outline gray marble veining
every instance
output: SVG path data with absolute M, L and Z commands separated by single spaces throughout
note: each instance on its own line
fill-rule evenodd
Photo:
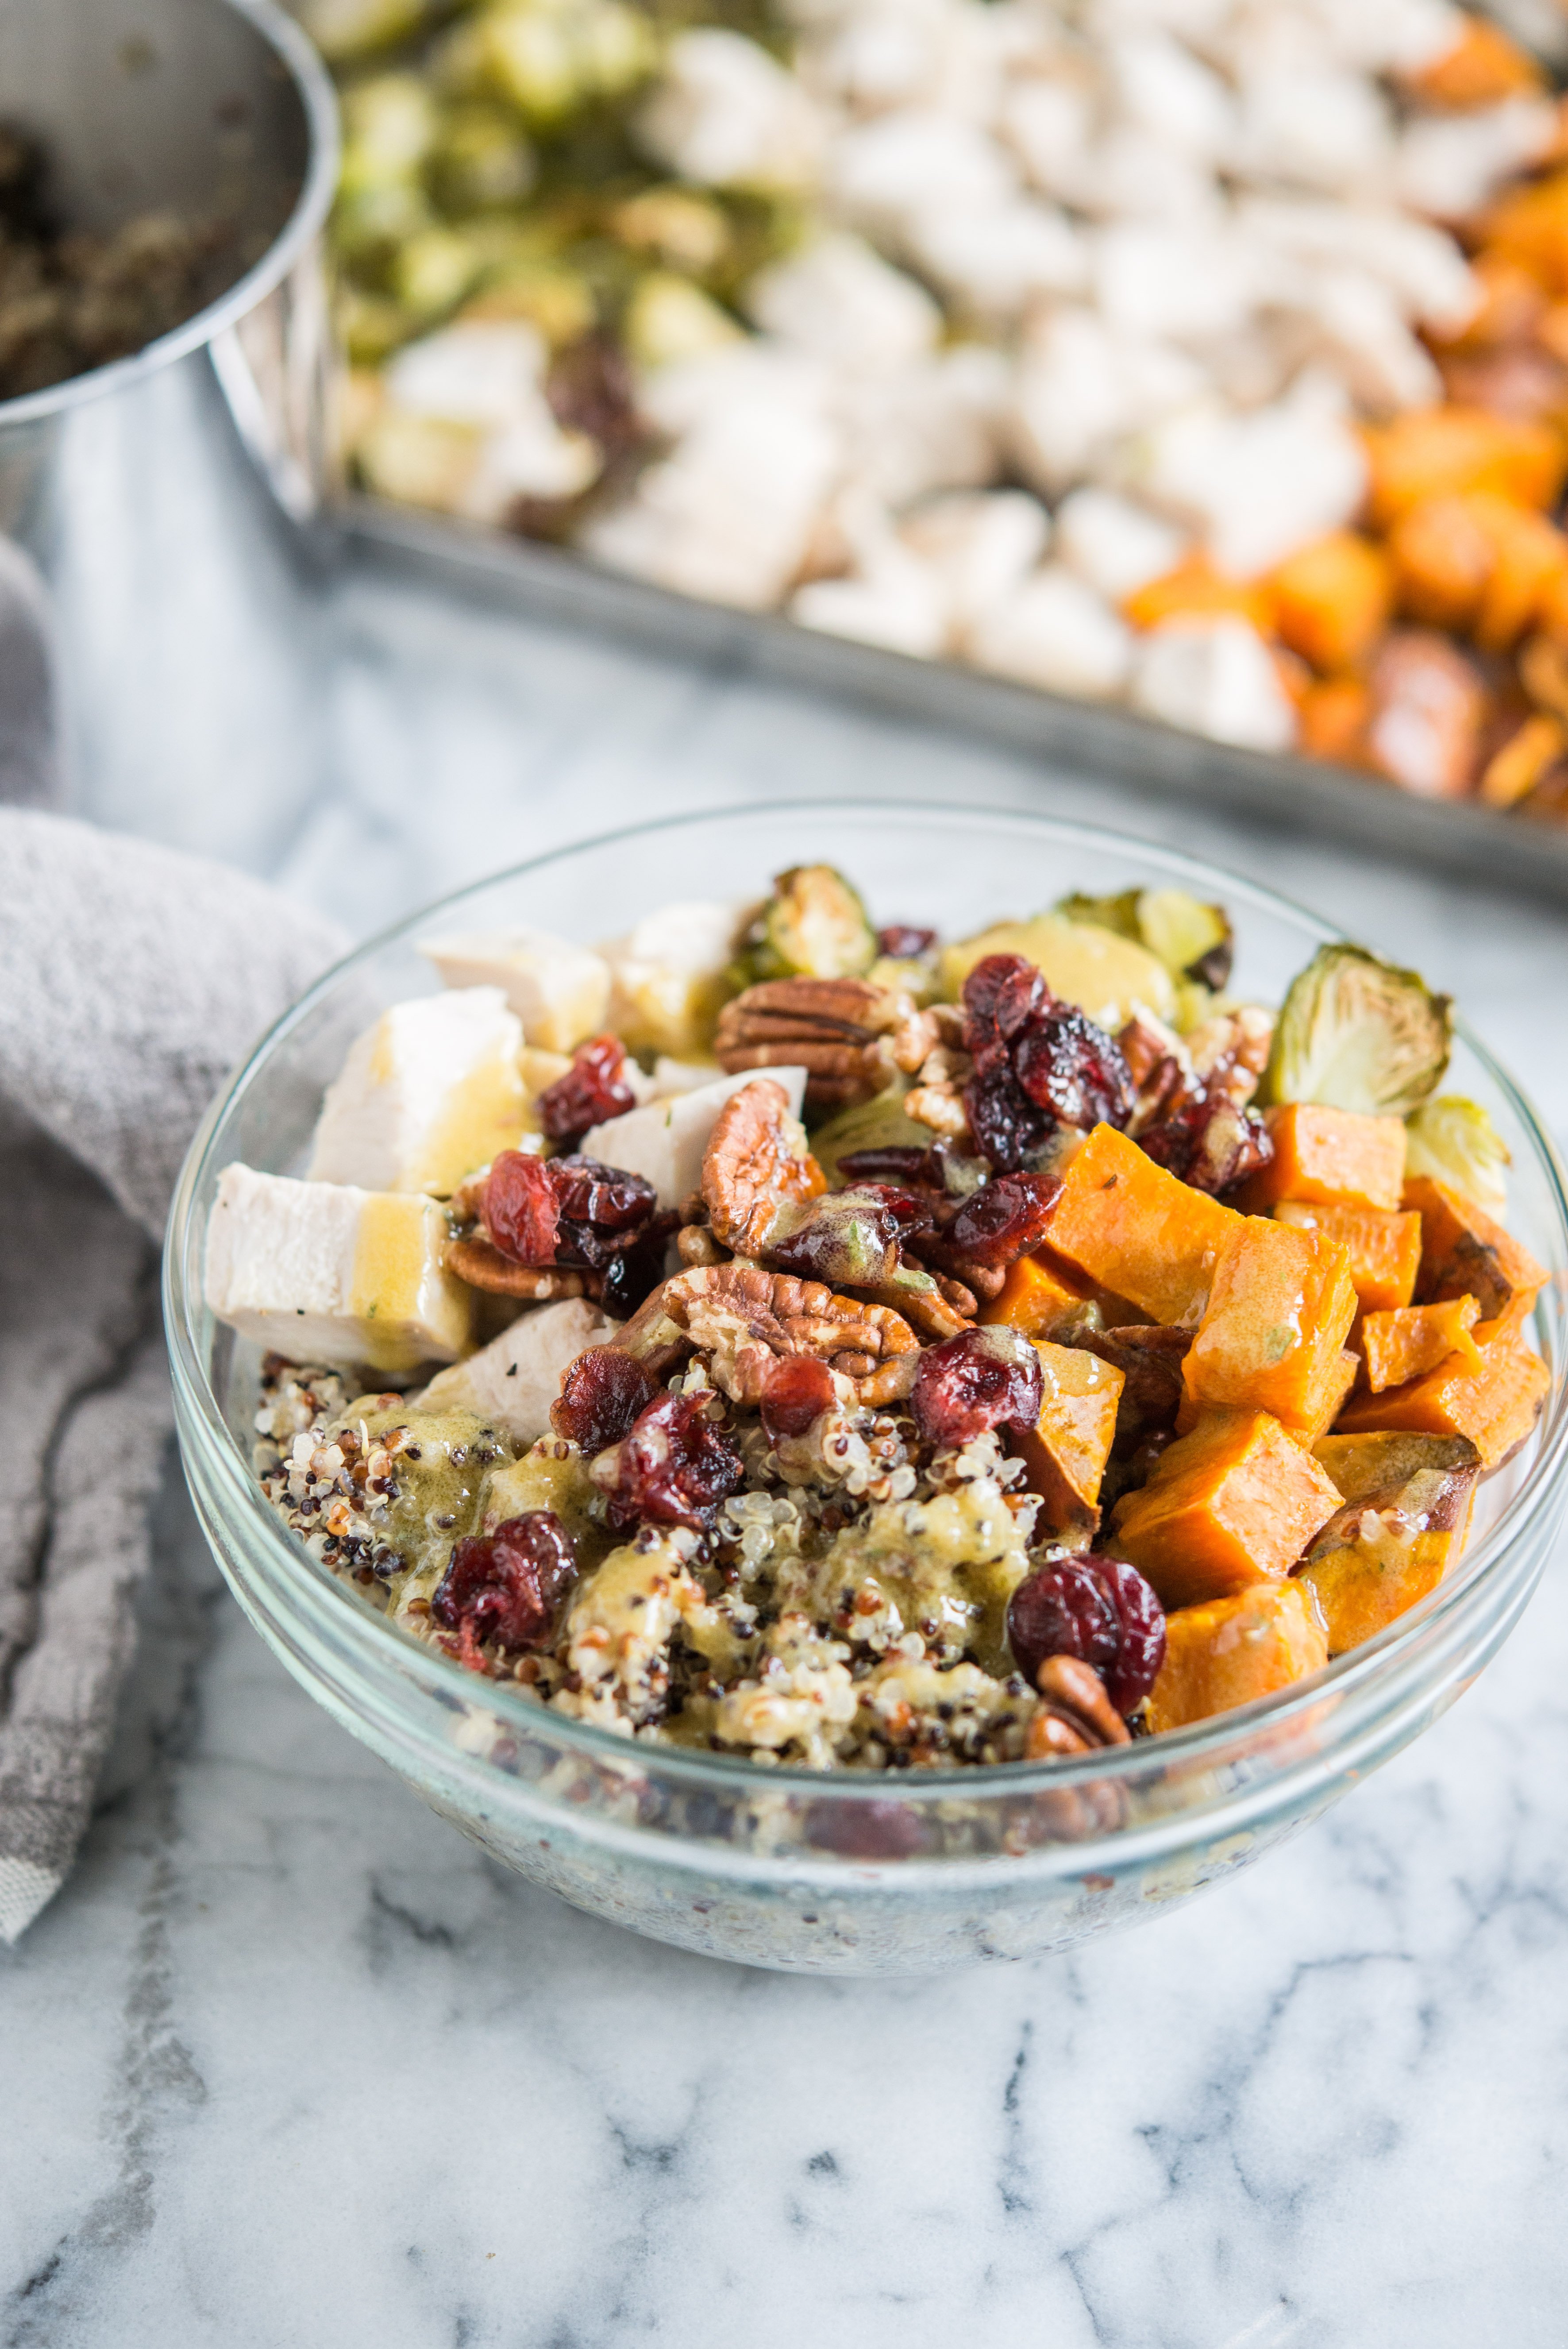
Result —
M 1150 1928 L 1057 1960 L 913 1983 L 820 1982 L 734 1970 L 632 1940 L 509 1878 L 440 1823 L 307 1701 L 262 1648 L 218 1582 L 172 1476 L 141 1649 L 99 1815 L 77 1876 L 0 1971 L 0 2340 L 19 2349 L 601 2349 L 655 2338 L 762 2349 L 883 2349 L 944 2340 L 1038 2349 L 1553 2349 L 1567 2337 L 1568 1744 L 1563 1560 L 1501 1659 L 1432 1733 L 1282 1852 Z M 1568 1138 L 1568 1061 L 1559 1034 L 1568 917 L 1118 792 L 878 720 L 461 609 L 367 578 L 315 585 L 256 551 L 271 638 L 246 651 L 232 533 L 204 492 L 213 627 L 201 694 L 170 698 L 170 681 L 202 672 L 201 595 L 184 588 L 76 725 L 82 809 L 267 871 L 360 929 L 530 850 L 659 810 L 851 792 L 1051 806 L 1179 839 L 1273 880 L 1449 985 Z M 152 456 L 177 497 L 180 417 Z

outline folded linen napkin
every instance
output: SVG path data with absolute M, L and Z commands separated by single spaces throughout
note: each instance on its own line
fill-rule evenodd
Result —
M 0 1492 L 0 1939 L 14 1941 L 65 1880 L 88 1822 L 133 1634 L 133 1598 L 149 1557 L 148 1512 L 161 1473 L 170 1415 L 157 1298 L 157 1246 L 179 1168 L 194 1128 L 222 1078 L 256 1035 L 342 947 L 331 926 L 262 885 L 222 867 L 28 807 L 55 794 L 46 609 L 36 574 L 0 539 L 0 1417 L 6 1468 Z

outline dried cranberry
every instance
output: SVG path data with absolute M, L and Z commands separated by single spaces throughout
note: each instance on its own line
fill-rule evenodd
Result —
M 896 924 L 882 928 L 877 935 L 878 955 L 893 959 L 913 959 L 929 951 L 935 943 L 937 935 L 934 929 Z
M 1017 1173 L 1001 1174 L 972 1195 L 962 1206 L 945 1231 L 950 1247 L 973 1261 L 1004 1269 L 1044 1237 L 1061 1185 L 1056 1177 Z
M 493 1640 L 507 1653 L 546 1647 L 552 1637 L 561 1599 L 578 1571 L 572 1538 L 554 1512 L 532 1511 L 503 1523 L 490 1536 L 461 1539 L 455 1546 L 449 1566 L 431 1599 L 431 1612 L 439 1624 L 460 1634 L 465 1661 L 472 1660 L 481 1642 Z
M 975 1327 L 922 1351 L 909 1405 L 918 1430 L 924 1441 L 944 1449 L 962 1445 L 987 1431 L 1006 1426 L 1027 1433 L 1037 1427 L 1043 1384 L 1039 1357 L 1029 1340 L 1006 1324 Z
M 839 1174 L 856 1185 L 862 1184 L 905 1185 L 928 1180 L 929 1151 L 913 1146 L 890 1146 L 862 1150 L 843 1154 L 837 1162 Z
M 1068 1655 L 1101 1670 L 1115 1661 L 1119 1642 L 1119 1617 L 1109 1595 L 1088 1561 L 1070 1560 L 1046 1566 L 1030 1573 L 1013 1593 L 1006 1618 L 1009 1641 L 1019 1668 L 1033 1683 L 1042 1664 L 1053 1655 Z
M 546 1161 L 559 1202 L 560 1222 L 554 1261 L 564 1266 L 603 1271 L 617 1255 L 636 1246 L 651 1228 L 655 1216 L 656 1193 L 645 1177 L 578 1154 Z
M 1134 1096 L 1130 1072 L 1116 1040 L 1075 1008 L 1055 1005 L 1038 1014 L 1016 1046 L 1013 1060 L 1018 1081 L 1032 1102 L 1050 1112 L 1059 1123 L 1086 1130 L 1102 1122 L 1123 1127 L 1132 1113 Z
M 483 1222 L 497 1249 L 518 1263 L 531 1267 L 544 1267 L 554 1263 L 559 1225 L 558 1191 L 548 1162 L 528 1153 L 503 1151 L 493 1161 L 483 1195 Z
M 1151 1690 L 1166 1649 L 1164 1614 L 1160 1599 L 1144 1578 L 1124 1561 L 1099 1554 L 1057 1561 L 1037 1568 L 1015 1590 L 1008 1610 L 1008 1638 L 1020 1670 L 1033 1682 L 1044 1662 L 1054 1654 L 1076 1657 L 1102 1673 L 1110 1702 L 1123 1717 L 1133 1712 Z
M 1061 1126 L 1086 1128 L 1102 1121 L 1124 1128 L 1133 1112 L 1134 1093 L 1127 1065 L 1117 1043 L 1081 1012 L 1054 999 L 1037 969 L 1020 956 L 996 955 L 981 959 L 965 984 L 965 1040 L 975 1066 L 964 1097 L 970 1127 L 984 1155 L 1000 1171 L 1016 1171 L 1027 1164 Z
M 810 1355 L 789 1355 L 779 1359 L 768 1372 L 764 1383 L 760 1410 L 763 1427 L 770 1444 L 804 1434 L 822 1413 L 831 1408 L 837 1397 L 832 1376 L 826 1364 Z
M 1182 1100 L 1171 1113 L 1141 1133 L 1139 1144 L 1149 1156 L 1194 1189 L 1216 1195 L 1272 1162 L 1274 1154 L 1272 1139 L 1262 1118 L 1253 1110 L 1239 1108 L 1222 1093 L 1208 1095 L 1199 1092 Z
M 727 1439 L 706 1416 L 706 1396 L 665 1392 L 640 1414 L 615 1454 L 614 1480 L 610 1486 L 609 1516 L 618 1531 L 643 1520 L 707 1530 L 720 1505 L 744 1480 L 743 1463 Z
M 655 1216 L 645 1231 L 611 1257 L 603 1271 L 600 1299 L 607 1315 L 616 1319 L 629 1319 L 660 1284 L 665 1274 L 668 1238 L 677 1227 L 678 1219 L 672 1212 Z
M 545 1160 L 523 1152 L 502 1152 L 493 1163 L 484 1191 L 483 1222 L 498 1249 L 516 1261 L 535 1268 L 555 1265 L 602 1271 L 618 1253 L 632 1248 L 652 1230 L 657 1200 L 653 1185 L 640 1175 L 578 1154 Z
M 806 1817 L 806 1838 L 811 1845 L 849 1857 L 871 1861 L 910 1857 L 923 1849 L 928 1841 L 927 1826 L 913 1806 L 881 1798 L 860 1801 L 820 1801 L 811 1805 Z
M 551 1424 L 556 1434 L 577 1444 L 589 1456 L 622 1441 L 659 1391 L 657 1381 L 646 1365 L 615 1346 L 601 1345 L 585 1350 L 566 1370 L 558 1397 L 550 1409 Z
M 556 1146 L 572 1147 L 592 1127 L 630 1111 L 635 1104 L 634 1096 L 624 1077 L 626 1055 L 619 1038 L 605 1033 L 577 1047 L 571 1070 L 540 1095 L 537 1105 L 544 1133 Z

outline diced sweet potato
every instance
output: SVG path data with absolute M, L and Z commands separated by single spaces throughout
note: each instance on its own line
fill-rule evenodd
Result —
M 1552 426 L 1497 417 L 1479 409 L 1448 406 L 1408 410 L 1384 427 L 1368 429 L 1365 435 L 1371 469 L 1371 507 L 1374 523 L 1386 528 L 1423 499 L 1473 490 L 1490 491 L 1542 512 L 1555 505 L 1568 466 L 1568 446 Z M 1559 232 L 1564 274 L 1550 280 L 1560 290 L 1568 291 L 1568 213 L 1566 210 Z
M 1360 678 L 1336 676 L 1309 685 L 1301 698 L 1299 708 L 1298 747 L 1304 755 L 1347 763 L 1358 763 L 1366 758 L 1366 738 L 1374 708 L 1369 686 Z
M 1348 1350 L 1340 1354 L 1336 1369 L 1327 1371 L 1315 1392 L 1314 1413 L 1309 1423 L 1290 1429 L 1299 1441 L 1311 1444 L 1329 1431 L 1354 1388 L 1362 1368 L 1360 1355 Z M 1197 1423 L 1203 1411 L 1211 1406 L 1200 1403 L 1184 1387 L 1175 1423 L 1177 1434 L 1187 1434 Z
M 1527 270 L 1553 293 L 1568 295 L 1568 172 L 1560 171 L 1546 178 L 1512 188 L 1494 203 L 1480 223 L 1482 241 L 1494 259 L 1512 261 Z
M 1173 1730 L 1266 1697 L 1324 1667 L 1329 1655 L 1325 1629 L 1299 1580 L 1291 1579 L 1207 1603 L 1184 1607 L 1166 1616 L 1166 1654 L 1149 1701 L 1147 1719 L 1152 1732 Z
M 1270 593 L 1264 583 L 1235 580 L 1216 570 L 1202 556 L 1195 556 L 1132 592 L 1125 600 L 1122 610 L 1134 627 L 1148 630 L 1171 618 L 1233 615 L 1245 619 L 1264 635 L 1272 632 L 1274 615 Z
M 1367 753 L 1370 765 L 1406 790 L 1425 797 L 1460 797 L 1468 793 L 1479 763 L 1488 704 L 1482 678 L 1458 647 L 1437 634 L 1420 630 L 1398 630 L 1390 635 L 1378 652 L 1371 678 L 1373 711 L 1367 736 Z
M 1548 305 L 1545 290 L 1539 276 L 1508 254 L 1488 250 L 1476 254 L 1471 264 L 1472 278 L 1480 297 L 1478 306 L 1460 328 L 1451 329 L 1429 323 L 1425 329 L 1428 338 L 1444 351 L 1485 353 L 1519 346 L 1531 336 Z
M 1526 1248 L 1472 1201 L 1452 1186 L 1429 1177 L 1418 1176 L 1407 1183 L 1403 1204 L 1421 1216 L 1423 1244 L 1415 1297 L 1421 1303 L 1469 1294 L 1477 1298 L 1482 1315 L 1491 1320 L 1500 1316 L 1517 1297 L 1531 1301 L 1544 1284 L 1547 1275 Z
M 1481 776 L 1478 794 L 1485 804 L 1510 809 L 1529 795 L 1568 750 L 1568 728 L 1559 717 L 1538 710 L 1523 721 L 1488 761 Z
M 1081 1322 L 1093 1294 L 1092 1285 L 1080 1275 L 1042 1252 L 1020 1257 L 1008 1270 L 1001 1291 L 979 1312 L 979 1321 L 987 1324 L 1007 1324 L 1031 1338 L 1055 1339 L 1061 1330 Z
M 1367 661 L 1387 626 L 1393 601 L 1393 580 L 1388 558 L 1384 550 L 1354 533 L 1339 530 L 1296 551 L 1273 574 L 1271 585 L 1277 632 L 1285 645 L 1321 671 L 1336 672 L 1357 668 Z
M 1280 1200 L 1272 1210 L 1275 1219 L 1301 1229 L 1321 1231 L 1344 1245 L 1349 1254 L 1351 1277 L 1363 1312 L 1381 1311 L 1407 1305 L 1412 1298 L 1420 1261 L 1422 1238 L 1421 1219 L 1417 1212 L 1387 1212 L 1379 1209 Z
M 1401 78 L 1411 95 L 1430 107 L 1460 110 L 1492 105 L 1510 98 L 1541 90 L 1544 78 L 1537 62 L 1497 24 L 1476 15 L 1462 16 L 1453 46 Z
M 1275 1154 L 1270 1164 L 1250 1178 L 1237 1195 L 1237 1203 L 1246 1214 L 1259 1214 L 1280 1200 L 1394 1210 L 1401 1206 L 1407 1136 L 1401 1118 L 1377 1116 L 1306 1102 L 1292 1102 L 1267 1111 L 1266 1121 Z
M 1042 1405 L 1036 1432 L 1014 1437 L 1015 1449 L 1026 1464 L 1026 1484 L 1043 1498 L 1040 1530 L 1064 1536 L 1092 1535 L 1099 1526 L 1100 1485 L 1114 1438 L 1124 1374 L 1096 1353 L 1035 1340 L 1042 1372 Z
M 1368 1391 L 1375 1394 L 1407 1382 L 1439 1366 L 1454 1352 L 1463 1356 L 1472 1372 L 1482 1369 L 1482 1358 L 1470 1332 L 1480 1313 L 1477 1299 L 1470 1296 L 1435 1303 L 1365 1314 L 1358 1331 Z
M 1245 1217 L 1228 1237 L 1217 1261 L 1212 1293 L 1183 1366 L 1188 1393 L 1198 1402 L 1269 1413 L 1297 1433 L 1320 1432 L 1330 1400 L 1345 1392 L 1341 1357 L 1358 1304 L 1345 1247 L 1331 1237 L 1261 1217 Z
M 1337 1431 L 1346 1434 L 1395 1430 L 1467 1438 L 1476 1446 L 1484 1471 L 1499 1467 L 1532 1433 L 1551 1383 L 1547 1365 L 1521 1341 L 1518 1330 L 1519 1305 L 1492 1322 L 1478 1324 L 1471 1334 L 1482 1358 L 1480 1370 L 1473 1371 L 1464 1355 L 1456 1351 L 1436 1369 L 1402 1386 L 1357 1399 L 1341 1413 Z
M 1117 1548 L 1143 1572 L 1167 1606 L 1180 1608 L 1282 1578 L 1340 1504 L 1341 1495 L 1310 1452 L 1266 1412 L 1212 1411 L 1162 1454 L 1146 1485 L 1122 1498 L 1113 1513 Z
M 1475 1446 L 1464 1439 L 1391 1433 L 1333 1435 L 1315 1446 L 1316 1456 L 1345 1496 L 1346 1504 L 1318 1534 L 1295 1579 L 1310 1587 L 1326 1624 L 1330 1654 L 1340 1654 L 1370 1637 L 1434 1588 L 1464 1546 L 1480 1464 Z
M 1127 1136 L 1102 1123 L 1069 1164 L 1048 1227 L 1049 1247 L 1102 1287 L 1129 1300 L 1150 1319 L 1168 1325 L 1191 1316 L 1209 1292 L 1219 1247 L 1242 1219 L 1231 1209 L 1191 1188 L 1150 1158 Z
M 1471 632 L 1484 649 L 1497 651 L 1510 647 L 1542 610 L 1553 584 L 1568 573 L 1568 541 L 1542 514 L 1489 490 L 1447 493 L 1419 502 L 1400 515 L 1390 534 L 1389 546 L 1401 608 L 1408 616 L 1429 625 Z

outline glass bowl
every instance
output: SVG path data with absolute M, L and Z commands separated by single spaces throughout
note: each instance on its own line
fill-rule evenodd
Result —
M 876 920 L 929 924 L 954 936 L 1067 893 L 1175 884 L 1229 905 L 1237 933 L 1237 986 L 1272 1002 L 1331 927 L 1255 885 L 1175 852 L 1066 822 L 966 809 L 839 802 L 674 819 L 549 854 L 403 922 L 341 963 L 271 1030 L 210 1112 L 186 1162 L 170 1218 L 164 1287 L 179 1431 L 194 1505 L 223 1573 L 261 1636 L 325 1709 L 482 1848 L 573 1904 L 648 1935 L 717 1957 L 811 1972 L 907 1972 L 1063 1948 L 1088 1934 L 1147 1919 L 1265 1852 L 1408 1744 L 1449 1704 L 1512 1630 L 1543 1567 L 1568 1485 L 1568 1195 L 1553 1147 L 1519 1090 L 1460 1024 L 1450 1083 L 1490 1109 L 1513 1153 L 1510 1225 L 1550 1269 L 1534 1334 L 1553 1374 L 1542 1419 L 1529 1449 L 1482 1487 L 1470 1549 L 1444 1584 L 1378 1637 L 1284 1693 L 1181 1732 L 1067 1761 L 884 1775 L 824 1774 L 667 1749 L 567 1720 L 407 1638 L 307 1554 L 268 1508 L 248 1466 L 259 1358 L 206 1311 L 200 1282 L 207 1222 L 221 1169 L 236 1158 L 270 1172 L 298 1171 L 320 1101 L 352 1038 L 389 1003 L 435 988 L 416 941 L 438 929 L 531 924 L 584 941 L 617 934 L 651 907 L 676 897 L 739 898 L 792 863 L 830 860 L 862 885 Z

